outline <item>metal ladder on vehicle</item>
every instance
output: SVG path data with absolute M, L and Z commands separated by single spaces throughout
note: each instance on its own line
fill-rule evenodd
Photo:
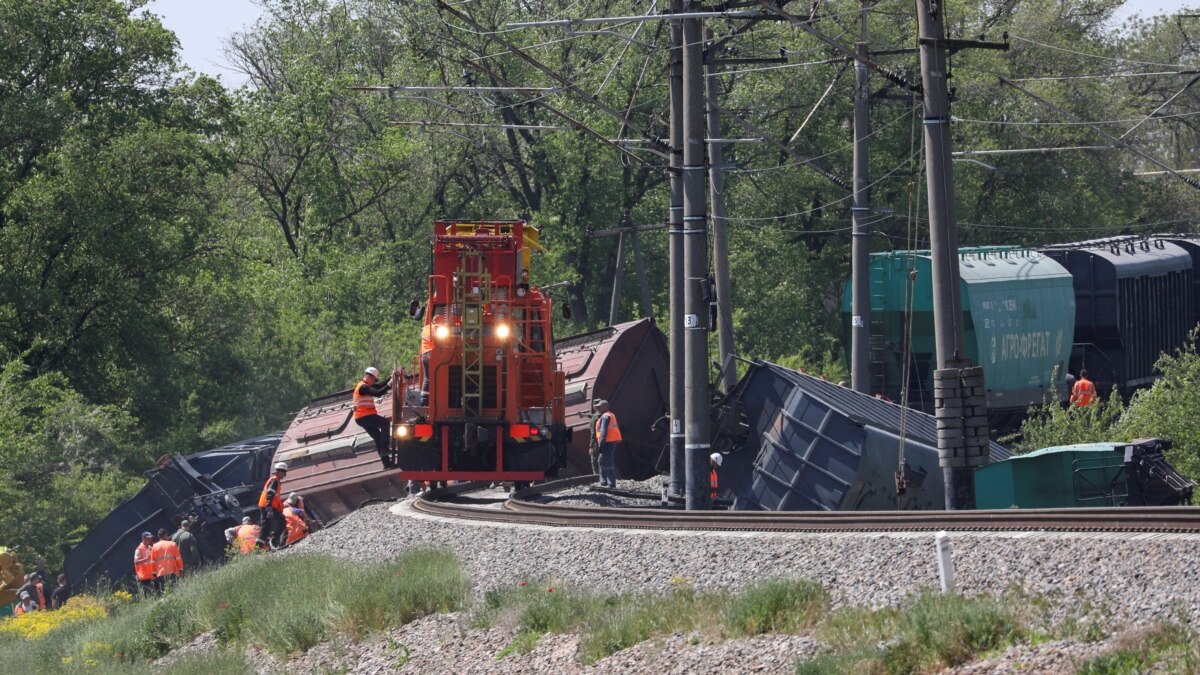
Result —
M 480 251 L 465 251 L 458 272 L 458 283 L 455 287 L 455 302 L 463 309 L 460 321 L 462 362 L 461 387 L 461 402 L 464 417 L 475 418 L 482 416 L 484 394 L 483 321 L 483 308 L 490 300 L 490 276 L 483 267 L 483 257 Z

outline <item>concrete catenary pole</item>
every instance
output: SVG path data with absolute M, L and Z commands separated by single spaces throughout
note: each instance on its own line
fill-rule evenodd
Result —
M 974 509 L 974 493 L 971 468 L 964 441 L 962 374 L 967 366 L 961 306 L 960 279 L 956 225 L 947 76 L 947 51 L 944 33 L 942 3 L 938 0 L 917 0 L 920 60 L 923 90 L 923 120 L 927 174 L 928 204 L 937 367 L 934 380 L 935 415 L 937 419 L 939 462 L 943 470 L 947 509 Z
M 713 243 L 713 262 L 717 300 L 718 337 L 721 371 L 720 384 L 723 392 L 729 392 L 737 382 L 736 369 L 732 367 L 729 357 L 736 352 L 732 318 L 732 288 L 729 263 L 729 248 L 727 222 L 725 218 L 725 205 L 723 165 L 723 151 L 720 140 L 720 123 L 718 101 L 719 84 L 713 59 L 714 55 L 710 54 L 705 63 L 705 81 L 707 105 L 707 131 L 708 139 L 710 211 L 712 217 Z M 713 31 L 705 30 L 706 43 L 712 43 Z
M 611 297 L 608 324 L 611 326 L 619 323 L 621 291 L 624 266 L 626 230 L 622 228 L 618 238 L 618 247 L 616 263 L 613 273 L 612 295 Z
M 683 141 L 684 137 L 682 52 L 683 32 L 681 20 L 672 20 L 670 24 L 671 51 L 669 77 L 670 105 L 670 134 L 671 156 L 669 224 L 669 294 L 670 314 L 669 337 L 670 379 L 669 405 L 670 491 L 673 496 L 682 497 L 686 492 L 686 461 L 684 428 L 685 392 L 684 316 L 683 221 Z M 672 14 L 682 12 L 684 0 L 671 0 L 670 6 Z
M 709 468 L 709 410 L 711 399 L 708 375 L 708 309 L 702 286 L 708 275 L 707 208 L 705 190 L 706 174 L 704 100 L 703 44 L 702 19 L 686 17 L 683 21 L 683 76 L 684 164 L 683 168 L 684 218 L 684 288 L 685 420 L 684 424 L 687 484 L 685 504 L 688 510 L 709 508 L 710 500 L 707 479 Z M 687 0 L 684 12 L 701 12 L 701 4 L 696 0 Z
M 868 177 L 869 173 L 868 67 L 866 61 L 868 56 L 867 3 L 862 2 L 860 39 L 856 46 L 857 61 L 855 71 L 854 120 L 852 232 L 851 387 L 861 393 L 871 393 L 869 352 L 870 332 L 870 234 L 868 225 L 869 199 Z
M 643 257 L 636 227 L 633 227 L 630 231 L 635 260 L 635 268 L 639 280 L 641 295 L 642 317 L 654 319 L 653 307 L 651 303 L 649 285 L 646 276 Z

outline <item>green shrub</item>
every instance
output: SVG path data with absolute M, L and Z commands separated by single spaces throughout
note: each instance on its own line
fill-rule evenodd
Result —
M 878 670 L 870 663 L 875 663 L 887 673 L 914 673 L 959 665 L 972 659 L 980 653 L 1007 646 L 1029 635 L 1014 609 L 1004 601 L 989 597 L 969 598 L 952 594 L 945 595 L 926 591 L 904 607 L 875 610 L 851 608 L 834 612 L 818 628 L 818 635 L 835 649 L 823 662 L 842 657 L 857 665 L 846 669 Z M 807 669 L 818 666 L 821 662 L 809 662 L 797 667 Z M 876 645 L 875 652 L 863 651 L 863 645 Z
M 727 603 L 722 614 L 723 625 L 733 634 L 744 635 L 756 635 L 766 633 L 792 633 L 813 626 L 828 606 L 828 593 L 819 584 L 806 580 L 771 579 L 750 588 Z

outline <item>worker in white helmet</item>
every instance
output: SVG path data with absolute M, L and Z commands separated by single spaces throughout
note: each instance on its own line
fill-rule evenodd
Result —
M 265 483 L 258 503 L 260 510 L 262 526 L 260 532 L 259 545 L 265 548 L 277 547 L 282 543 L 285 530 L 283 511 L 283 488 L 282 481 L 286 476 L 289 466 L 284 462 L 279 462 L 274 465 L 274 472 Z
M 390 420 L 378 414 L 374 399 L 388 392 L 391 386 L 390 379 L 379 384 L 379 371 L 374 367 L 366 367 L 361 381 L 355 386 L 352 399 L 354 421 L 368 433 L 375 442 L 376 448 L 384 467 L 388 469 L 396 467 L 396 462 L 389 449 L 389 434 Z
M 719 485 L 717 469 L 723 464 L 723 455 L 717 452 L 710 454 L 710 497 L 713 502 L 717 500 L 719 492 Z

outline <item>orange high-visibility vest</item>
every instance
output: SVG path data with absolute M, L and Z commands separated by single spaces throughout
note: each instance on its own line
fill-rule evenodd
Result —
M 433 335 L 433 328 L 432 324 L 427 324 L 423 326 L 420 336 L 420 354 L 424 354 L 433 350 L 434 346 Z
M 1090 405 L 1096 397 L 1097 393 L 1094 384 L 1086 378 L 1082 378 L 1077 381 L 1073 387 L 1071 398 L 1071 402 L 1081 407 Z
M 259 526 L 251 524 L 243 524 L 238 529 L 236 535 L 240 547 L 240 551 L 243 555 L 251 553 L 254 549 L 261 530 Z
M 172 540 L 166 539 L 156 542 L 152 547 L 152 556 L 158 577 L 177 575 L 183 570 L 182 560 L 178 546 Z
M 47 605 L 43 588 L 43 584 L 44 583 L 40 582 L 35 585 L 35 589 L 38 597 L 38 601 L 39 609 L 47 609 L 48 605 Z
M 304 538 L 308 535 L 308 528 L 298 514 L 295 508 L 291 507 L 286 507 L 284 511 L 287 533 L 287 544 L 291 544 Z
M 259 508 L 267 508 L 268 506 L 275 511 L 281 511 L 283 507 L 281 496 L 282 488 L 282 480 L 278 477 L 273 475 L 265 482 L 258 504 Z M 272 489 L 275 491 L 273 496 L 268 494 Z M 271 485 L 274 481 L 274 486 Z
M 152 554 L 152 547 L 141 542 L 135 551 L 134 558 L 135 576 L 140 581 L 148 581 L 154 579 L 156 572 L 156 566 L 153 561 Z
M 718 475 L 715 468 L 710 470 L 710 480 L 711 500 L 717 500 L 719 491 L 718 482 Z
M 358 419 L 365 416 L 377 414 L 377 410 L 375 404 L 375 398 L 369 394 L 364 393 L 360 393 L 361 388 L 368 385 L 364 379 L 358 383 L 355 387 L 352 400 L 354 407 L 353 418 Z
M 604 413 L 597 418 L 595 430 L 595 435 L 598 443 L 603 443 L 618 442 L 622 440 L 621 434 L 617 422 L 617 418 L 613 412 L 610 410 Z M 601 422 L 606 416 L 609 418 L 605 438 L 601 439 L 600 434 Z

